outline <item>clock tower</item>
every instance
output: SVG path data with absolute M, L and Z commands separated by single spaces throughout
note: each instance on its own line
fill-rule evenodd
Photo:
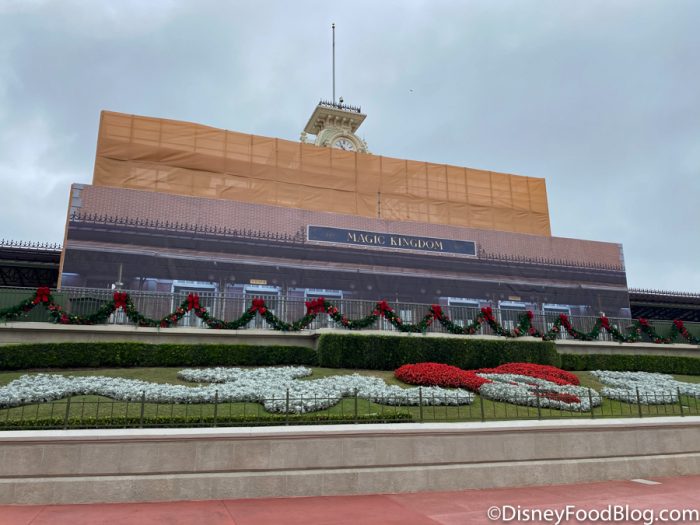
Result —
M 366 141 L 354 134 L 367 116 L 361 112 L 361 108 L 344 104 L 341 97 L 339 102 L 320 101 L 312 114 L 301 135 L 301 141 L 305 143 L 313 143 L 318 146 L 325 147 L 332 147 L 348 151 L 368 153 Z M 317 136 L 313 141 L 308 139 L 308 134 Z

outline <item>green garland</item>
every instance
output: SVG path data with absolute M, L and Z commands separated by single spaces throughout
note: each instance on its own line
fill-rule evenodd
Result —
M 0 310 L 0 321 L 15 320 L 27 314 L 37 306 L 42 304 L 48 311 L 52 322 L 62 324 L 89 325 L 106 323 L 111 315 L 121 309 L 129 320 L 138 326 L 167 328 L 176 325 L 190 310 L 210 328 L 235 330 L 246 326 L 259 314 L 273 329 L 288 332 L 296 332 L 306 329 L 319 315 L 326 314 L 338 325 L 348 329 L 362 329 L 371 327 L 381 316 L 399 331 L 410 333 L 425 333 L 436 319 L 449 333 L 463 335 L 475 334 L 485 322 L 497 336 L 512 338 L 531 336 L 553 341 L 563 330 L 576 340 L 595 341 L 603 330 L 611 334 L 614 341 L 627 343 L 640 341 L 644 333 L 656 344 L 670 344 L 681 338 L 692 344 L 700 345 L 700 340 L 689 333 L 681 320 L 675 320 L 668 335 L 660 336 L 648 320 L 641 318 L 634 321 L 627 334 L 623 333 L 604 316 L 599 317 L 589 332 L 580 331 L 573 327 L 567 315 L 561 314 L 546 333 L 541 333 L 532 325 L 533 313 L 529 310 L 520 316 L 517 326 L 511 330 L 505 328 L 499 323 L 490 307 L 482 308 L 473 321 L 463 326 L 452 321 L 443 311 L 440 305 L 434 304 L 420 321 L 414 324 L 403 321 L 385 300 L 379 301 L 369 315 L 352 321 L 339 311 L 337 307 L 322 297 L 305 303 L 306 315 L 291 323 L 282 320 L 271 312 L 262 298 L 255 298 L 248 309 L 237 319 L 226 321 L 212 316 L 200 302 L 199 295 L 191 293 L 174 311 L 159 319 L 146 318 L 136 308 L 128 292 L 115 292 L 111 301 L 104 304 L 94 313 L 83 316 L 66 312 L 63 307 L 55 303 L 49 287 L 42 287 L 37 289 L 34 297 L 25 300 L 14 306 Z
M 555 321 L 552 327 L 541 337 L 545 340 L 554 340 L 560 332 L 564 330 L 576 340 L 591 341 L 597 340 L 600 333 L 604 330 L 611 334 L 615 342 L 628 343 L 639 342 L 642 338 L 642 334 L 646 334 L 655 344 L 671 344 L 681 337 L 691 344 L 700 345 L 700 339 L 689 333 L 682 320 L 674 320 L 668 336 L 661 336 L 647 319 L 641 318 L 634 320 L 627 334 L 622 333 L 617 326 L 611 325 L 609 319 L 605 316 L 600 316 L 596 321 L 592 329 L 588 332 L 579 331 L 572 326 L 567 315 L 561 314 Z

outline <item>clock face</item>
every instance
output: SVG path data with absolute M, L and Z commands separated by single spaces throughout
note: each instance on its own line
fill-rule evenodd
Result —
M 342 137 L 333 142 L 333 147 L 347 151 L 355 151 L 355 147 L 354 143 L 347 138 Z

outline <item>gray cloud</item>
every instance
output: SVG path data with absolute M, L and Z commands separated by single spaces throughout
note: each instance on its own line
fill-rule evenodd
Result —
M 0 182 L 3 188 L 1 238 L 61 241 L 69 184 L 91 181 L 99 110 L 103 109 L 192 121 L 240 131 L 296 139 L 318 99 L 330 97 L 330 22 L 338 24 L 338 91 L 348 102 L 361 104 L 369 116 L 362 130 L 373 153 L 460 165 L 547 178 L 553 234 L 561 236 L 623 243 L 630 282 L 634 286 L 700 291 L 700 211 L 700 68 L 696 67 L 700 49 L 700 3 L 692 1 L 587 1 L 357 2 L 333 6 L 326 2 L 92 2 L 88 8 L 78 1 L 0 1 Z

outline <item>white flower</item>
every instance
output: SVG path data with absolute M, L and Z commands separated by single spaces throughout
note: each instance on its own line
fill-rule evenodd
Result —
M 602 394 L 606 397 L 630 403 L 638 403 L 647 405 L 677 403 L 679 394 L 696 398 L 700 398 L 700 384 L 694 384 L 677 381 L 671 375 L 658 373 L 605 371 L 597 370 L 590 373 L 607 386 L 602 389 Z
M 463 405 L 472 403 L 475 395 L 465 390 L 450 390 L 437 387 L 407 388 L 386 384 L 381 378 L 357 375 L 332 376 L 314 380 L 300 381 L 296 379 L 311 375 L 311 369 L 304 367 L 268 367 L 251 369 L 229 368 L 217 368 L 200 370 L 188 369 L 180 371 L 178 376 L 185 380 L 195 382 L 210 382 L 215 384 L 192 386 L 161 384 L 129 379 L 97 376 L 25 375 L 0 389 L 0 407 L 8 407 L 54 400 L 74 395 L 100 395 L 123 401 L 142 401 L 160 403 L 188 403 L 261 402 L 268 411 L 281 413 L 285 412 L 300 413 L 322 410 L 335 405 L 344 397 L 356 395 L 374 402 L 387 405 Z
M 602 404 L 601 396 L 596 392 L 588 388 L 572 385 L 561 385 L 539 378 L 515 374 L 502 374 L 478 373 L 479 376 L 493 381 L 482 385 L 479 389 L 479 393 L 482 397 L 496 401 L 502 401 L 519 405 L 575 411 L 590 411 L 592 407 L 598 406 Z M 571 399 L 569 395 L 575 396 L 578 400 Z

